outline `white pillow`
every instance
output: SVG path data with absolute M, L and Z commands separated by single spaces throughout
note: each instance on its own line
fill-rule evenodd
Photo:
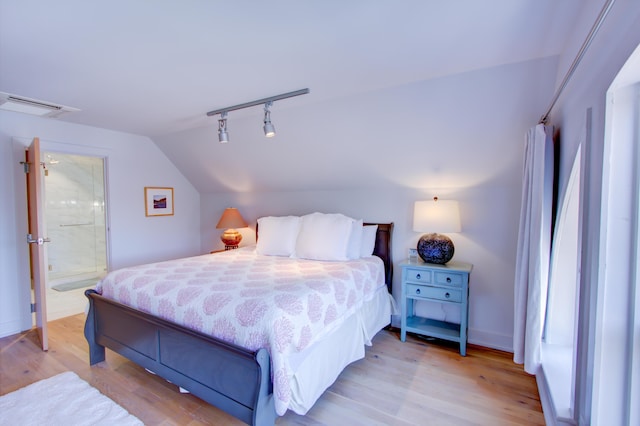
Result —
M 347 250 L 349 239 L 351 232 L 353 219 L 341 214 L 333 214 L 313 213 L 301 217 L 300 229 L 296 243 L 294 257 L 316 260 L 337 261 L 341 261 L 348 260 L 347 255 Z
M 362 227 L 362 237 L 361 242 L 360 257 L 368 257 L 372 256 L 374 251 L 377 231 L 378 225 L 367 225 Z
M 300 225 L 300 218 L 296 216 L 286 216 L 278 217 L 269 216 L 257 219 L 258 227 L 258 237 L 256 247 L 256 252 L 262 255 L 285 256 L 291 256 L 294 252 Z
M 363 220 L 352 220 L 352 227 L 350 236 L 347 248 L 347 259 L 357 259 L 361 257 L 361 251 L 363 227 Z

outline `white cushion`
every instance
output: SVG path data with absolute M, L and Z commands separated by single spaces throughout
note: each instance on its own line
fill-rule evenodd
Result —
M 372 256 L 374 251 L 377 231 L 378 225 L 367 225 L 362 227 L 362 233 L 361 246 L 360 257 L 368 257 Z
M 353 220 L 351 232 L 347 248 L 347 259 L 357 259 L 361 257 L 361 249 L 363 226 L 363 220 Z
M 258 237 L 256 247 L 256 253 L 263 255 L 286 256 L 291 256 L 294 252 L 300 224 L 300 218 L 296 216 L 285 216 L 279 217 L 270 216 L 258 218 Z
M 300 229 L 297 240 L 295 250 L 295 257 L 306 259 L 332 261 L 341 261 L 348 260 L 347 253 L 349 238 L 351 234 L 353 219 L 341 214 L 333 214 L 313 213 L 301 217 Z

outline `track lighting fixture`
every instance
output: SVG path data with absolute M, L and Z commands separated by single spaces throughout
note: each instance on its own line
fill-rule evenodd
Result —
M 219 140 L 220 143 L 227 143 L 229 139 L 228 140 L 227 124 L 226 115 L 227 117 L 227 112 L 222 112 L 220 115 L 218 132 Z
M 220 143 L 226 143 L 229 141 L 227 129 L 227 123 L 226 118 L 229 111 L 237 110 L 264 104 L 264 125 L 263 129 L 266 137 L 272 137 L 276 134 L 275 129 L 270 119 L 270 108 L 273 104 L 274 101 L 310 93 L 308 88 L 299 90 L 278 95 L 225 108 L 214 110 L 207 113 L 208 116 L 220 115 L 218 133 Z
M 270 101 L 265 103 L 264 110 L 264 126 L 263 128 L 265 136 L 269 138 L 273 137 L 276 133 L 275 128 L 271 122 L 270 117 L 270 108 L 274 102 Z

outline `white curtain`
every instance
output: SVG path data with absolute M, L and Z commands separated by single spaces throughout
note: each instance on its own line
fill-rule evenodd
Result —
M 520 364 L 524 363 L 524 371 L 535 375 L 540 365 L 541 347 L 547 297 L 550 254 L 552 202 L 553 198 L 553 151 L 552 130 L 539 123 L 526 134 L 522 195 L 515 278 L 514 361 Z

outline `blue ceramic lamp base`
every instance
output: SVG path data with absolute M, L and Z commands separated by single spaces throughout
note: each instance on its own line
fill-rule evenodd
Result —
M 418 242 L 417 247 L 417 251 L 420 257 L 427 263 L 444 264 L 451 260 L 454 254 L 454 246 L 452 240 L 448 237 L 444 235 L 435 233 L 430 233 L 422 236 Z

